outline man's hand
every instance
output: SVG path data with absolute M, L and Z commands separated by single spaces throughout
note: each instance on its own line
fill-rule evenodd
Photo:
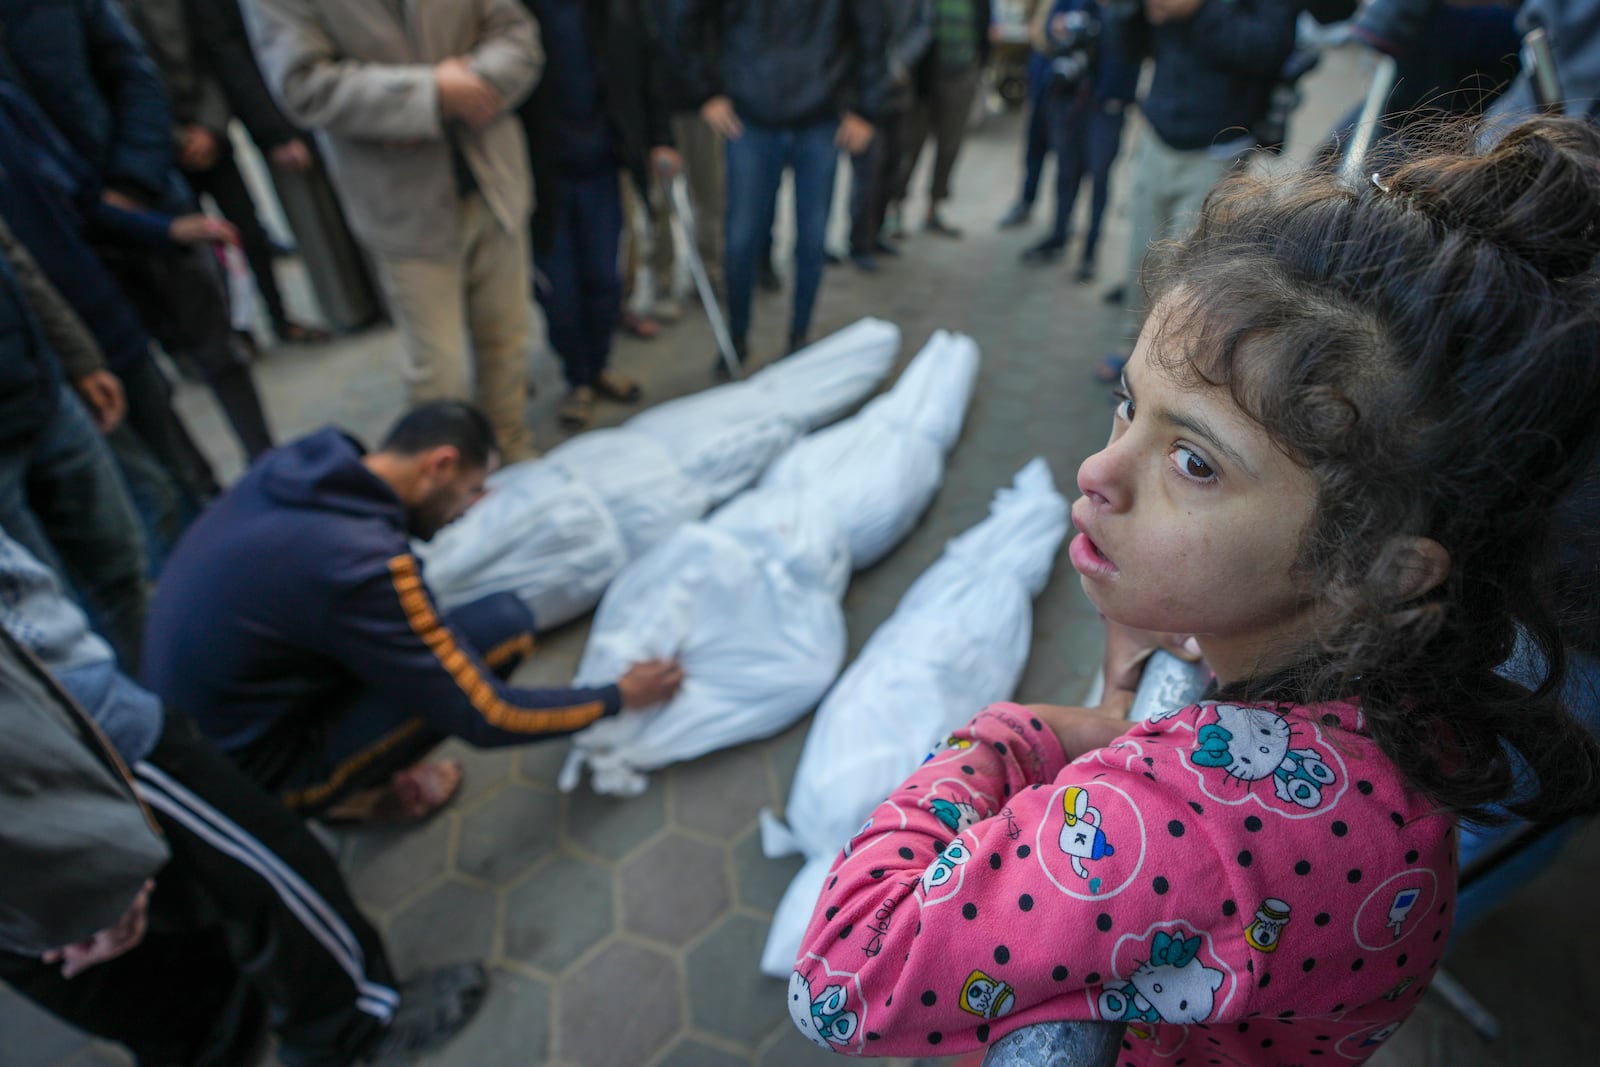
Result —
M 439 98 L 441 113 L 446 119 L 458 119 L 474 129 L 481 129 L 494 120 L 505 108 L 505 101 L 501 94 L 474 70 L 466 58 L 454 57 L 438 63 L 433 70 Z
M 731 99 L 724 95 L 710 97 L 699 109 L 703 118 L 714 130 L 728 140 L 735 141 L 740 139 L 744 131 L 742 124 L 734 109 Z
M 181 169 L 192 172 L 209 170 L 220 158 L 221 142 L 218 134 L 203 125 L 191 124 L 181 129 L 178 162 Z
M 102 190 L 101 197 L 102 202 L 121 211 L 137 212 L 146 210 L 148 205 L 133 197 L 111 189 Z
M 314 157 L 303 139 L 295 138 L 273 147 L 268 154 L 272 165 L 290 173 L 305 173 L 313 167 Z
M 80 376 L 73 381 L 73 387 L 94 418 L 97 427 L 102 434 L 108 434 L 118 426 L 126 413 L 126 398 L 120 380 L 110 372 L 102 369 Z
M 241 242 L 237 229 L 229 222 L 200 213 L 194 213 L 174 218 L 169 226 L 169 236 L 176 243 L 188 245 L 215 243 L 237 245 Z
M 841 119 L 835 138 L 836 145 L 851 156 L 858 155 L 867 149 L 874 135 L 874 127 L 864 119 L 850 112 L 846 112 Z
M 669 146 L 656 146 L 650 150 L 651 166 L 655 173 L 664 179 L 670 180 L 682 170 L 682 160 L 680 154 L 673 148 Z
M 62 963 L 62 978 L 71 979 L 94 965 L 112 960 L 137 946 L 144 936 L 149 898 L 154 888 L 154 882 L 148 879 L 121 918 L 113 925 L 93 935 L 87 940 L 45 953 L 41 960 L 47 964 Z
M 1026 709 L 1053 730 L 1061 743 L 1069 761 L 1089 752 L 1105 747 L 1134 726 L 1122 716 L 1106 708 L 1093 709 L 1078 707 L 1037 704 L 1028 704 Z
M 1168 22 L 1180 22 L 1192 17 L 1202 4 L 1204 0 L 1145 0 L 1144 5 L 1146 17 L 1152 25 L 1159 25 Z
M 671 659 L 655 659 L 634 664 L 617 683 L 622 695 L 622 706 L 629 709 L 648 707 L 663 703 L 673 698 L 684 678 L 683 671 L 676 661 Z

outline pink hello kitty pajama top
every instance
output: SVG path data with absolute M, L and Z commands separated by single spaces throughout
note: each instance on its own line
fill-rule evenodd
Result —
M 805 936 L 788 991 L 790 1014 L 809 1040 L 833 1051 L 866 1056 L 951 1055 L 983 1046 L 1022 1025 L 1051 1020 L 1120 1020 L 1128 1023 L 1121 1065 L 1358 1063 L 1368 1058 L 1414 1008 L 1440 963 L 1455 906 L 1455 821 L 1406 788 L 1351 704 L 1280 709 L 1206 702 L 1136 725 L 1114 744 L 1068 763 L 1055 734 L 1017 704 L 993 705 L 957 733 L 879 807 L 835 863 Z

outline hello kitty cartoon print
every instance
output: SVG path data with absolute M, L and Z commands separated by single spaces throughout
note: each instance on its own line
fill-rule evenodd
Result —
M 820 991 L 814 990 L 810 979 L 799 969 L 790 975 L 787 1003 L 792 1021 L 808 1041 L 825 1050 L 853 1045 L 860 1025 L 856 1012 L 846 1010 L 848 995 L 845 985 L 838 983 L 824 985 Z
M 1188 1025 L 1209 1019 L 1218 1005 L 1218 995 L 1230 976 L 1225 963 L 1213 957 L 1211 966 L 1201 957 L 1206 938 L 1183 923 L 1149 931 L 1146 938 L 1126 938 L 1117 950 L 1117 958 L 1136 952 L 1147 952 L 1146 958 L 1137 960 L 1129 978 L 1122 984 L 1105 988 L 1098 998 L 1097 1009 L 1102 1019 L 1128 1023 L 1131 1034 L 1145 1040 L 1155 1036 L 1154 1024 Z M 1231 981 L 1224 998 L 1231 998 L 1233 991 Z
M 1196 743 L 1188 758 L 1209 795 L 1224 803 L 1238 803 L 1247 797 L 1285 815 L 1314 813 L 1332 799 L 1326 792 L 1341 782 L 1339 754 L 1322 744 L 1315 727 L 1299 723 L 1292 727 L 1288 719 L 1273 709 L 1226 704 L 1205 704 L 1197 721 Z M 1272 802 L 1255 786 L 1270 781 Z M 1295 730 L 1310 731 L 1311 736 L 1297 739 Z M 1216 783 L 1216 770 L 1224 773 L 1222 782 Z

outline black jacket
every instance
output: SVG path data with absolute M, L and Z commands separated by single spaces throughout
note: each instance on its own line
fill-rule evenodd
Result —
M 1154 61 L 1154 73 L 1141 109 L 1152 127 L 1168 147 L 1186 152 L 1236 140 L 1255 129 L 1266 115 L 1269 95 L 1294 45 L 1299 0 L 1205 0 L 1190 19 L 1151 26 L 1139 5 L 1118 19 L 1118 37 L 1133 62 L 1149 55 Z
M 249 38 L 238 0 L 187 0 L 191 28 L 198 50 L 211 74 L 221 85 L 229 105 L 262 151 L 267 152 L 302 135 L 277 105 L 263 79 Z
M 21 282 L 7 258 L 0 254 L 0 448 L 31 438 L 55 413 L 61 379 L 61 372 L 33 314 Z
M 611 137 L 620 162 L 648 201 L 650 152 L 655 147 L 674 145 L 670 121 L 670 105 L 663 87 L 663 51 L 651 31 L 639 0 L 584 0 L 591 54 L 597 63 Z M 554 126 L 551 116 L 551 84 L 546 77 L 519 109 L 526 131 L 535 195 L 535 213 L 532 228 L 534 247 L 548 250 L 558 207 L 556 147 L 552 142 Z M 537 9 L 532 0 L 522 2 L 537 18 Z
M 187 205 L 191 197 L 173 165 L 170 107 L 157 70 L 114 0 L 0 0 L 0 30 L 13 73 L 81 158 L 89 163 L 106 187 L 129 193 L 151 204 L 176 209 Z
M 766 127 L 796 126 L 837 118 L 847 110 L 873 121 L 881 116 L 887 51 L 883 5 L 852 0 L 672 0 L 668 52 L 672 64 L 683 76 L 696 106 L 717 95 L 728 95 L 742 120 Z

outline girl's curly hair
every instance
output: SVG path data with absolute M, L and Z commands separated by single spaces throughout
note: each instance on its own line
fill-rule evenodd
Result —
M 1184 344 L 1157 346 L 1170 373 L 1228 389 L 1276 445 L 1313 474 L 1318 500 L 1296 564 L 1304 579 L 1327 596 L 1319 649 L 1292 668 L 1242 684 L 1233 697 L 1311 702 L 1358 697 L 1373 736 L 1412 786 L 1470 820 L 1496 821 L 1503 810 L 1539 821 L 1600 809 L 1600 747 L 1560 702 L 1566 662 L 1548 602 L 1552 507 L 1589 461 L 1600 412 L 1600 133 L 1580 122 L 1540 117 L 1520 124 L 1490 147 L 1476 125 L 1441 126 L 1372 155 L 1367 178 L 1351 188 L 1325 168 L 1274 179 L 1235 175 L 1210 194 L 1194 233 L 1153 253 L 1146 276 L 1153 304 L 1163 302 L 1160 330 Z M 1423 597 L 1400 599 L 1408 536 L 1430 537 L 1450 552 L 1449 577 Z M 1521 633 L 1547 664 L 1547 677 L 1532 693 L 1496 675 Z

